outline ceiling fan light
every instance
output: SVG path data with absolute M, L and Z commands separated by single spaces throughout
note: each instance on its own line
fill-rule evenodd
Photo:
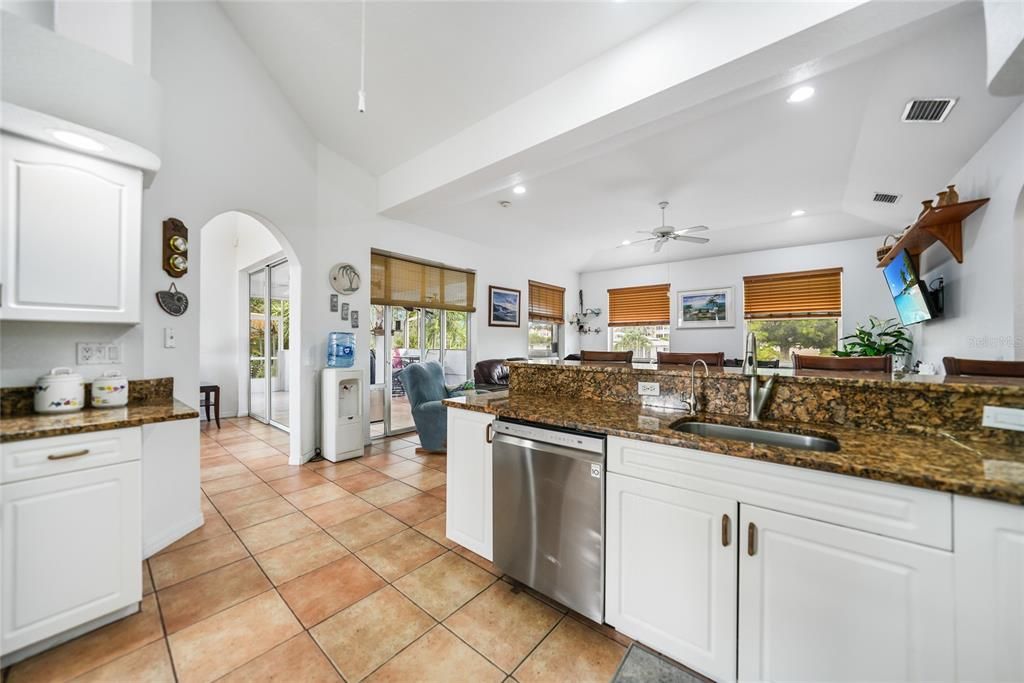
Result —
M 627 240 L 623 240 L 621 243 L 622 246 L 627 246 L 631 244 L 631 240 L 625 239 Z

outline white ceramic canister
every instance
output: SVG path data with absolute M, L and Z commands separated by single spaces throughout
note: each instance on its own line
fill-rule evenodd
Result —
M 101 408 L 122 407 L 127 405 L 129 386 L 127 378 L 118 371 L 111 371 L 94 380 L 91 386 L 91 403 L 94 408 Z
M 34 403 L 35 411 L 41 413 L 63 413 L 79 411 L 85 407 L 85 396 L 84 383 L 82 377 L 67 367 L 57 367 L 38 379 L 35 386 Z

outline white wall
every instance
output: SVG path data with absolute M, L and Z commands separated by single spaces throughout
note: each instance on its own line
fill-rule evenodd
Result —
M 956 184 L 961 200 L 990 197 L 991 201 L 963 223 L 964 263 L 959 265 L 939 243 L 923 254 L 922 271 L 927 281 L 942 275 L 946 285 L 944 318 L 924 325 L 920 335 L 919 353 L 927 361 L 940 365 L 943 355 L 998 360 L 1024 359 L 1024 274 L 1024 217 L 1018 213 L 1024 181 L 1024 106 L 1020 106 L 950 181 Z
M 142 330 L 137 326 L 101 324 L 5 321 L 0 324 L 0 386 L 32 386 L 38 377 L 55 367 L 64 366 L 72 368 L 88 382 L 108 371 L 118 370 L 132 380 L 143 376 L 143 360 L 141 350 Z M 77 365 L 76 342 L 93 342 L 116 343 L 122 346 L 123 363 L 114 365 Z
M 240 361 L 241 347 L 248 347 L 242 337 L 244 311 L 240 309 L 240 272 L 255 263 L 260 262 L 281 251 L 281 246 L 270 232 L 252 217 L 236 212 L 228 212 L 215 217 L 201 228 L 201 248 L 203 256 L 200 273 L 199 376 L 201 381 L 218 384 L 221 388 L 221 417 L 235 416 L 239 411 L 241 365 Z
M 316 343 L 315 355 L 322 358 L 325 353 L 327 334 L 332 331 L 350 331 L 351 327 L 328 308 L 331 290 L 327 276 L 330 266 L 345 260 L 356 266 L 363 278 L 363 287 L 349 299 L 353 310 L 359 310 L 362 323 L 357 331 L 358 367 L 368 370 L 368 351 L 371 340 L 368 325 L 370 248 L 376 248 L 476 270 L 476 309 L 471 330 L 472 362 L 484 359 L 526 355 L 528 335 L 526 320 L 528 281 L 532 279 L 566 287 L 566 312 L 575 312 L 579 274 L 558 264 L 558 254 L 544 254 L 543 245 L 521 244 L 510 234 L 507 248 L 493 249 L 423 227 L 384 218 L 374 213 L 375 181 L 326 147 L 319 146 L 318 201 L 317 205 L 319 230 L 318 255 L 312 293 L 315 323 L 311 332 Z M 498 285 L 522 290 L 521 328 L 495 328 L 487 325 L 488 285 Z M 562 355 L 575 351 L 579 347 L 575 329 L 568 329 Z
M 190 273 L 177 281 L 178 287 L 198 301 L 203 254 L 199 230 L 212 218 L 231 209 L 261 216 L 299 272 L 291 287 L 298 298 L 308 272 L 312 278 L 315 253 L 316 142 L 260 63 L 242 41 L 217 3 L 201 2 L 189 3 L 159 2 L 153 6 L 152 72 L 163 88 L 163 166 L 151 188 L 143 196 L 143 327 L 144 373 L 147 377 L 174 376 L 176 397 L 194 405 L 198 402 L 200 310 L 193 310 L 174 320 L 161 311 L 148 293 L 168 287 L 168 279 L 161 269 L 161 220 L 174 215 L 191 228 Z M 292 392 L 304 406 L 301 428 L 293 429 L 292 455 L 312 453 L 315 444 L 312 411 L 315 358 L 296 356 L 302 364 L 303 392 Z M 177 330 L 177 349 L 163 349 L 163 327 L 171 325 Z M 302 328 L 302 310 L 293 312 L 293 334 Z
M 744 341 L 744 326 L 742 316 L 743 276 L 837 267 L 843 267 L 843 304 L 842 335 L 853 333 L 857 323 L 872 315 L 887 318 L 896 316 L 896 311 L 874 256 L 875 250 L 881 243 L 880 237 L 737 254 L 616 270 L 582 273 L 581 280 L 586 306 L 602 308 L 602 316 L 593 324 L 603 329 L 599 335 L 587 335 L 581 339 L 581 348 L 588 350 L 607 350 L 607 289 L 669 282 L 672 299 L 672 328 L 669 348 L 674 351 L 703 352 L 725 351 L 727 358 L 741 358 Z M 677 293 L 681 290 L 706 289 L 724 286 L 733 286 L 736 326 L 731 328 L 675 329 L 677 310 Z

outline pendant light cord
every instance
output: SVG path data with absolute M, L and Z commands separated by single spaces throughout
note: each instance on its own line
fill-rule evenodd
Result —
M 358 95 L 358 111 L 363 114 L 366 110 L 365 95 L 365 57 L 366 35 L 366 0 L 362 0 L 361 5 L 361 42 L 360 65 L 360 85 Z

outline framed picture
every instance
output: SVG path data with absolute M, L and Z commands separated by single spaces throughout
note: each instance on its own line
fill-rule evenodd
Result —
M 520 310 L 521 294 L 520 290 L 493 286 L 489 286 L 489 325 L 500 327 L 520 327 Z
M 735 327 L 734 315 L 733 286 L 709 289 L 682 291 L 678 292 L 677 329 L 690 328 Z

